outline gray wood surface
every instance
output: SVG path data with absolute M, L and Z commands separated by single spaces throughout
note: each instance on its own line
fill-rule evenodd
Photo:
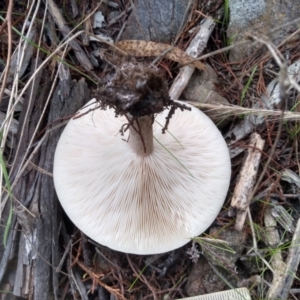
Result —
M 15 214 L 8 242 L 0 263 L 0 280 L 6 281 L 7 277 L 13 278 L 13 289 L 14 295 L 31 299 L 59 299 L 58 290 L 59 274 L 55 270 L 59 263 L 60 257 L 63 252 L 58 242 L 60 225 L 62 221 L 60 206 L 58 202 L 54 187 L 52 175 L 54 152 L 63 127 L 49 132 L 41 147 L 15 186 L 13 191 L 14 195 L 28 210 L 20 205 L 13 208 Z M 59 81 L 53 93 L 44 122 L 41 126 L 41 129 L 50 124 L 47 130 L 60 123 L 59 119 L 72 115 L 89 100 L 89 91 L 84 80 L 72 81 L 67 77 Z M 18 166 L 25 152 L 30 138 L 40 116 L 49 92 L 50 85 L 46 82 L 41 88 L 39 79 L 43 76 L 49 76 L 45 69 L 33 87 L 33 93 L 30 101 L 25 99 L 24 108 L 21 113 L 17 138 L 21 141 L 20 148 L 15 152 L 16 158 L 12 175 L 17 172 Z M 10 261 L 16 261 L 17 268 L 9 268 Z M 29 114 L 29 118 L 24 117 L 25 113 Z M 42 138 L 42 134 L 37 141 Z

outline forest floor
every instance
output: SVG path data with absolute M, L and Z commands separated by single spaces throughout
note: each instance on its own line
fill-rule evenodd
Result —
M 229 61 L 230 50 L 235 46 L 228 41 L 226 34 L 227 24 L 226 10 L 214 27 L 201 58 L 192 64 L 197 68 L 202 68 L 202 63 L 208 64 L 216 74 L 213 90 L 223 99 L 227 99 L 228 103 L 211 103 L 189 102 L 217 118 L 218 125 L 229 147 L 232 160 L 232 174 L 229 192 L 221 212 L 210 230 L 184 247 L 162 255 L 144 256 L 120 253 L 97 244 L 81 233 L 71 222 L 62 210 L 55 195 L 52 175 L 54 151 L 63 125 L 95 94 L 100 82 L 126 59 L 123 54 L 128 48 L 111 47 L 107 41 L 116 39 L 127 18 L 131 1 L 115 0 L 111 6 L 90 1 L 89 6 L 71 1 L 55 1 L 60 12 L 57 16 L 50 0 L 47 13 L 44 2 L 26 5 L 16 1 L 3 1 L 0 5 L 0 99 L 1 151 L 0 155 L 2 187 L 0 207 L 1 217 L 0 276 L 0 299 L 60 299 L 181 299 L 195 293 L 202 294 L 241 287 L 249 289 L 252 299 L 298 299 L 300 292 L 299 280 L 300 238 L 300 157 L 299 142 L 300 130 L 299 69 L 300 47 L 299 39 L 286 39 L 278 48 L 262 36 L 247 37 L 262 46 L 242 61 Z M 201 11 L 202 7 L 194 5 L 186 22 L 178 33 L 174 50 L 179 60 L 164 57 L 168 51 L 160 44 L 143 41 L 145 47 L 141 51 L 135 42 L 130 43 L 132 60 L 145 65 L 157 64 L 170 89 L 183 64 L 187 62 L 183 54 L 196 34 L 194 29 L 207 14 L 214 15 L 214 11 Z M 92 52 L 100 45 L 99 41 L 86 41 L 88 33 L 93 33 L 88 21 L 101 8 L 106 19 L 111 10 L 118 13 L 110 28 L 104 28 L 106 39 L 98 56 L 93 57 Z M 78 10 L 76 15 L 72 9 L 76 6 Z M 232 236 L 237 233 L 237 239 L 233 241 Z M 199 260 L 195 259 L 195 253 L 200 256 Z

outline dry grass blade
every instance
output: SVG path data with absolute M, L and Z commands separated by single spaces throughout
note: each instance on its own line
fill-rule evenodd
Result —
M 10 66 L 12 49 L 12 22 L 11 17 L 13 5 L 13 1 L 11 0 L 9 2 L 9 3 L 7 15 L 0 29 L 0 33 L 6 24 L 7 22 L 8 38 L 8 52 L 6 64 L 6 69 L 4 73 L 3 71 L 3 78 L 1 87 L 0 92 L 0 103 L 1 103 L 5 88 L 8 75 L 8 71 Z
M 246 108 L 239 106 L 232 105 L 212 104 L 201 103 L 192 101 L 187 101 L 192 105 L 198 108 L 208 110 L 214 114 L 219 117 L 235 116 L 248 115 L 252 115 L 270 117 L 275 121 L 280 119 L 282 112 L 279 110 L 256 109 L 252 108 Z M 295 112 L 285 111 L 283 118 L 285 120 L 295 121 L 300 120 L 300 112 Z
M 11 93 L 7 109 L 8 113 L 6 119 L 3 123 L 1 127 L 2 136 L 1 145 L 1 149 L 4 149 L 6 144 L 9 131 L 11 124 L 13 121 L 13 116 L 15 104 L 14 99 L 18 93 L 19 79 L 20 70 L 23 64 L 26 49 L 28 45 L 27 41 L 21 37 L 18 47 L 15 51 L 15 55 L 17 55 L 17 59 L 18 61 L 16 70 L 11 90 Z M 24 32 L 27 31 L 26 37 L 32 34 L 33 29 L 33 20 L 36 18 L 39 7 L 40 2 L 39 0 L 35 7 L 35 10 L 33 11 L 34 8 L 34 4 L 31 5 L 30 10 L 33 10 L 32 20 L 27 30 L 27 26 L 27 19 L 25 22 L 22 29 L 22 36 L 24 36 Z M 0 217 L 2 212 L 2 208 L 5 204 L 2 203 L 2 189 L 0 189 Z M 6 67 L 4 74 L 9 73 L 9 63 Z M 3 177 L 3 172 L 1 168 L 0 177 L 1 182 Z M 29 15 L 26 17 L 29 18 Z M 11 43 L 11 41 L 8 42 Z

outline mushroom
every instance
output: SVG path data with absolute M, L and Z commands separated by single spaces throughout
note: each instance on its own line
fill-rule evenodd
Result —
M 114 84 L 123 91 L 119 96 L 107 97 L 110 104 L 103 106 L 103 101 L 92 100 L 80 110 L 76 118 L 71 119 L 64 130 L 57 145 L 54 161 L 54 183 L 57 194 L 63 208 L 75 225 L 89 237 L 99 243 L 117 251 L 142 255 L 168 252 L 184 245 L 192 238 L 204 232 L 216 218 L 224 202 L 230 182 L 231 167 L 228 149 L 222 135 L 210 119 L 199 110 L 185 103 L 168 99 L 169 104 L 161 113 L 132 116 L 132 107 L 145 100 L 137 99 L 140 94 L 142 99 L 146 97 L 139 87 L 152 80 L 139 76 L 134 81 L 135 91 L 127 91 L 125 86 Z M 170 102 L 181 109 L 171 112 Z M 142 89 L 155 94 L 153 86 Z M 168 129 L 162 130 L 167 118 Z M 102 92 L 110 91 L 110 87 L 106 87 Z M 132 81 L 133 76 L 124 76 Z M 117 132 L 122 128 L 123 136 Z M 157 110 L 162 105 L 155 105 Z

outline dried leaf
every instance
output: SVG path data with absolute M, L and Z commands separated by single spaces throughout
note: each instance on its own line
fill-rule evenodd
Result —
M 193 58 L 179 48 L 166 44 L 161 43 L 157 43 L 149 41 L 135 40 L 125 40 L 116 43 L 115 46 L 129 55 L 141 57 L 145 56 L 148 57 L 152 56 L 155 57 L 165 54 L 164 57 L 173 61 L 175 61 L 183 65 L 189 65 L 204 71 L 205 67 L 204 64 L 199 61 L 193 61 Z

